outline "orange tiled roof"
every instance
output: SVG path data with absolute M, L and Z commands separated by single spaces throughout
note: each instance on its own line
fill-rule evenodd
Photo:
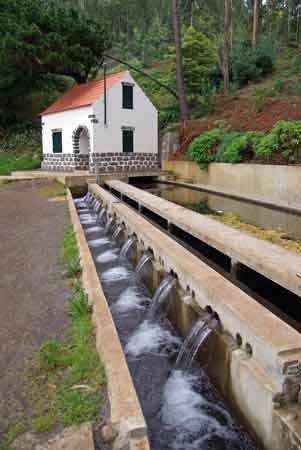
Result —
M 63 111 L 91 105 L 97 100 L 104 94 L 104 80 L 102 79 L 85 83 L 85 84 L 76 85 L 69 90 L 61 97 L 44 111 L 39 115 L 44 115 Z M 107 77 L 107 90 L 111 89 L 125 74 L 128 71 L 124 71 Z

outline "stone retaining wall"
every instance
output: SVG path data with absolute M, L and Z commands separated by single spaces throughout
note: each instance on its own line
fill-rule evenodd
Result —
M 155 169 L 159 169 L 159 161 L 158 154 L 148 153 L 132 153 L 126 154 L 118 152 L 114 153 L 90 153 L 89 155 L 81 154 L 43 154 L 43 161 L 41 166 L 42 170 L 55 171 L 71 172 L 75 170 L 90 170 L 91 173 L 96 173 L 96 171 L 102 173 L 118 172 L 141 171 Z
M 153 169 L 157 169 L 159 166 L 158 154 L 150 153 L 129 153 L 127 154 L 118 152 L 114 153 L 90 153 L 90 170 L 92 173 L 99 172 L 123 172 L 145 170 Z
M 89 155 L 81 154 L 67 154 L 52 153 L 48 154 L 43 154 L 43 161 L 41 166 L 42 170 L 53 171 L 71 172 L 75 170 L 89 170 Z

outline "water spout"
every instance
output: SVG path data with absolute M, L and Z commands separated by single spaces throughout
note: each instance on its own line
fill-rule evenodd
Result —
M 113 226 L 115 221 L 114 217 L 111 217 L 107 222 L 106 226 L 105 227 L 104 232 L 105 234 L 109 234 L 110 231 Z
M 167 310 L 172 293 L 176 287 L 178 281 L 172 275 L 168 275 L 161 283 L 157 289 L 154 295 L 152 300 L 152 304 L 148 314 L 149 320 L 153 320 L 160 317 L 161 314 Z
M 123 232 L 124 228 L 122 225 L 118 225 L 116 228 L 116 230 L 114 232 L 112 237 L 114 241 L 118 240 L 118 238 L 122 232 Z
M 100 212 L 98 218 L 101 223 L 104 223 L 105 219 L 106 211 L 107 210 L 103 207 Z
M 127 258 L 129 253 L 136 241 L 137 240 L 135 236 L 133 235 L 131 236 L 130 236 L 124 244 L 121 249 L 120 256 L 125 259 Z
M 189 369 L 193 363 L 197 355 L 199 350 L 205 341 L 218 326 L 218 319 L 213 318 L 211 314 L 207 313 L 204 317 L 198 320 L 192 329 L 190 333 L 184 342 L 181 349 L 175 364 L 175 368 L 180 369 Z
M 146 251 L 142 256 L 136 267 L 135 272 L 136 276 L 139 277 L 141 276 L 143 270 L 148 263 L 149 262 L 152 260 L 153 256 L 149 251 Z

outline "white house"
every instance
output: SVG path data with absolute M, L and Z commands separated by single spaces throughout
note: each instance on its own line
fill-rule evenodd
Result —
M 106 82 L 102 79 L 75 86 L 68 91 L 41 114 L 42 126 L 43 156 L 42 169 L 58 171 L 89 170 L 94 173 L 97 167 L 101 172 L 139 170 L 153 169 L 158 167 L 158 112 L 127 70 L 107 77 Z

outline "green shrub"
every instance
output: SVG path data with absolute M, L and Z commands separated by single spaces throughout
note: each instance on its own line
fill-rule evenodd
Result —
M 286 84 L 285 80 L 279 79 L 277 80 L 276 80 L 273 86 L 273 90 L 278 93 L 282 93 L 284 91 L 285 85 Z
M 254 132 L 248 132 L 243 134 L 241 133 L 232 133 L 232 136 L 228 134 L 228 141 L 226 138 L 222 143 L 219 152 L 220 157 L 219 161 L 230 163 L 237 163 L 241 162 L 244 158 L 249 159 L 253 159 L 255 152 L 255 147 L 260 140 L 262 139 L 263 135 L 262 133 Z M 221 151 L 223 147 L 223 151 Z
M 224 135 L 222 140 L 218 148 L 218 149 L 215 160 L 218 162 L 226 162 L 224 156 L 224 154 L 229 146 L 232 142 L 235 139 L 239 136 L 242 135 L 238 132 L 229 132 Z
M 252 89 L 252 96 L 254 100 L 254 104 L 256 112 L 258 113 L 262 112 L 263 109 L 266 104 L 268 99 L 272 97 L 274 95 L 272 91 L 270 89 L 262 87 L 257 87 Z
M 299 51 L 298 54 L 292 59 L 291 68 L 293 73 L 300 74 L 301 70 L 301 55 Z
M 301 83 L 298 81 L 294 81 L 289 85 L 288 90 L 289 95 L 296 96 L 300 96 L 301 94 Z
M 221 142 L 225 134 L 225 130 L 221 128 L 216 128 L 201 135 L 193 140 L 189 147 L 188 152 L 188 159 L 196 162 L 201 165 L 210 163 L 215 160 L 216 153 L 217 147 Z
M 252 44 L 250 40 L 245 40 L 241 41 L 232 48 L 230 58 L 231 74 L 233 81 L 238 83 L 239 85 L 243 85 L 253 81 L 257 81 L 262 77 L 272 72 L 274 67 L 276 54 L 275 49 L 268 41 L 264 39 L 259 42 L 255 50 L 252 48 Z
M 301 159 L 301 121 L 280 121 L 275 125 L 270 133 L 257 142 L 255 148 L 256 158 L 266 160 L 277 154 L 280 155 L 289 162 Z

